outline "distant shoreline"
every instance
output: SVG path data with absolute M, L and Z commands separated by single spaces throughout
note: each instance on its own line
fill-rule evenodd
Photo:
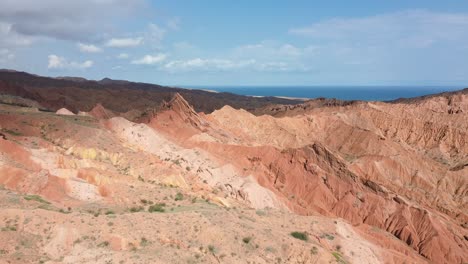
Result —
M 200 90 L 213 93 L 219 93 L 219 91 L 212 90 L 206 89 L 198 89 Z
M 278 96 L 265 96 L 249 95 L 245 95 L 247 96 L 259 98 L 269 97 L 273 97 L 283 99 L 293 100 L 306 101 L 313 99 L 314 98 L 297 97 Z
M 312 99 L 313 98 L 298 97 L 294 97 L 278 96 L 272 96 L 274 97 L 284 99 L 294 100 L 307 101 Z
M 390 101 L 402 98 L 411 98 L 446 92 L 461 90 L 465 87 L 461 86 L 382 86 L 373 88 L 369 86 L 332 86 L 288 87 L 261 87 L 252 86 L 248 87 L 208 87 L 204 88 L 200 87 L 192 87 L 189 89 L 196 89 L 214 93 L 221 93 L 226 92 L 240 95 L 260 98 L 265 97 L 273 97 L 283 99 L 305 101 L 317 98 L 332 98 L 351 101 L 353 100 L 368 101 Z
M 311 98 L 300 97 L 296 97 L 280 96 L 268 96 L 269 97 L 273 97 L 283 99 L 291 100 L 306 101 L 311 100 Z M 200 90 L 213 93 L 220 93 L 220 91 L 213 90 L 207 89 L 198 89 Z M 249 95 L 245 95 L 245 96 L 261 98 L 267 97 L 267 96 L 263 96 Z

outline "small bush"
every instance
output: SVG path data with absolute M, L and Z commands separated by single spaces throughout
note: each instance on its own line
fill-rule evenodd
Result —
M 105 212 L 105 215 L 110 215 L 115 214 L 115 212 L 111 210 L 109 210 Z
M 140 206 L 138 207 L 134 207 L 130 208 L 130 212 L 135 213 L 135 212 L 139 212 L 144 210 L 144 207 Z
M 300 240 L 307 241 L 308 239 L 308 235 L 304 232 L 299 232 L 295 231 L 297 232 L 292 232 L 291 235 L 293 237 Z
M 20 132 L 12 130 L 7 129 L 3 129 L 2 131 L 9 134 L 16 136 L 22 136 L 22 134 Z
M 152 205 L 148 208 L 148 212 L 165 212 L 165 204 L 163 203 L 157 203 L 159 204 Z
M 246 244 L 247 244 L 251 241 L 251 237 L 245 237 L 241 240 Z
M 334 240 L 334 236 L 329 234 L 324 234 L 320 237 L 323 238 L 325 238 L 329 240 Z
M 257 210 L 256 213 L 258 216 L 265 216 L 266 214 L 266 212 L 262 210 Z
M 16 226 L 9 226 L 2 228 L 1 231 L 17 231 L 17 230 Z
M 340 253 L 335 251 L 335 252 L 330 253 L 335 257 L 335 258 L 337 262 L 341 264 L 345 264 L 346 262 L 343 258 L 341 254 Z
M 216 251 L 215 247 L 213 245 L 209 245 L 208 248 L 210 252 L 214 254 Z
M 32 201 L 31 200 L 46 204 L 50 204 L 51 203 L 47 201 L 42 198 L 41 196 L 37 195 L 27 195 L 23 197 L 25 198 L 24 199 L 28 201 Z
M 59 208 L 59 212 L 63 214 L 70 214 L 71 213 L 71 209 L 69 206 L 68 211 L 65 210 L 61 208 L 60 210 Z
M 107 241 L 103 241 L 105 242 L 102 242 L 96 246 L 100 247 L 105 247 L 109 246 L 110 243 Z
M 318 252 L 318 248 L 315 246 L 313 246 L 311 250 L 311 254 L 316 255 Z
M 184 198 L 183 194 L 179 192 L 180 193 L 177 193 L 175 197 L 175 201 L 180 201 L 184 199 Z
M 148 245 L 149 245 L 149 241 L 144 237 L 142 237 L 141 240 L 140 245 L 144 247 Z
M 270 246 L 269 246 L 265 248 L 265 251 L 274 253 L 275 251 L 276 253 L 276 249 Z

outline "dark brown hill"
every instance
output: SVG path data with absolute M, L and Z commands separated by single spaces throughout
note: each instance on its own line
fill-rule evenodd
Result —
M 162 86 L 153 84 L 111 80 L 107 78 L 100 81 L 95 81 L 71 78 L 52 78 L 39 76 L 22 72 L 2 70 L 0 74 L 0 94 L 19 96 L 36 101 L 50 110 L 55 111 L 61 108 L 66 108 L 74 112 L 83 111 L 89 111 L 100 102 L 105 108 L 116 112 L 123 113 L 133 110 L 143 111 L 159 107 L 163 101 L 169 101 L 177 92 L 181 95 L 199 112 L 209 113 L 226 105 L 250 110 L 272 104 L 296 104 L 302 101 L 291 100 L 273 97 L 253 97 L 237 95 L 229 93 L 216 93 L 200 90 L 194 90 Z

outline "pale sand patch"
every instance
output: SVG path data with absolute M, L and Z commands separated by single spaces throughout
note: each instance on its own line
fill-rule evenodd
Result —
M 348 259 L 351 263 L 374 264 L 381 263 L 380 251 L 375 245 L 368 241 L 364 239 L 356 232 L 352 228 L 349 224 L 341 221 L 337 221 L 336 231 L 340 236 L 341 244 L 342 248 L 340 253 Z
M 62 108 L 56 111 L 57 116 L 58 115 L 67 115 L 71 116 L 75 115 L 74 113 L 65 108 Z
M 186 149 L 176 144 L 145 124 L 136 124 L 120 117 L 109 119 L 110 128 L 121 138 L 125 140 L 130 144 L 139 149 L 156 155 L 163 160 L 170 160 L 179 166 L 196 170 L 199 177 L 213 187 L 225 189 L 228 184 L 234 189 L 232 193 L 235 198 L 247 201 L 253 208 L 264 208 L 268 207 L 275 208 L 284 208 L 273 193 L 260 185 L 251 177 L 242 177 L 237 171 L 235 167 L 230 164 L 222 165 L 213 157 L 208 153 L 199 149 Z M 242 193 L 246 195 L 238 195 Z

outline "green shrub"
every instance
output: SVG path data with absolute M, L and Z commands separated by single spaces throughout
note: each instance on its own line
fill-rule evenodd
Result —
M 111 210 L 109 210 L 105 212 L 105 215 L 110 215 L 115 214 L 115 212 Z
M 130 208 L 130 212 L 135 213 L 135 212 L 139 212 L 144 210 L 144 207 L 140 206 L 138 207 L 132 207 Z
M 248 244 L 251 240 L 253 238 L 249 237 L 245 237 L 241 240 L 246 244 Z
M 175 201 L 180 201 L 184 199 L 184 198 L 183 194 L 179 192 L 180 193 L 177 193 L 175 197 Z
M 42 203 L 49 204 L 51 203 L 47 201 L 42 198 L 41 196 L 37 195 L 27 195 L 23 197 L 25 198 L 24 199 L 28 201 L 32 201 L 30 200 L 36 201 Z
M 144 247 L 150 244 L 148 240 L 144 237 L 142 237 L 141 240 L 140 245 Z
M 209 245 L 208 248 L 210 252 L 214 254 L 216 252 L 216 248 L 212 245 Z
M 295 231 L 297 232 L 292 232 L 291 235 L 293 237 L 300 240 L 307 241 L 308 239 L 308 235 L 304 232 L 299 232 Z
M 323 238 L 325 238 L 329 240 L 334 240 L 334 236 L 329 234 L 324 234 L 320 237 Z
M 265 216 L 266 214 L 266 212 L 262 210 L 257 210 L 256 213 L 258 216 Z
M 105 247 L 109 246 L 110 243 L 107 241 L 103 241 L 105 242 L 102 242 L 96 246 L 100 247 Z
M 337 263 L 344 264 L 347 262 L 345 261 L 340 253 L 335 251 L 335 252 L 330 253 L 335 257 L 335 258 L 337 262 Z
M 313 246 L 311 250 L 311 254 L 316 255 L 318 252 L 318 248 L 315 246 Z
M 3 231 L 17 231 L 17 230 L 16 226 L 7 226 L 5 227 L 4 227 L 0 230 Z
M 148 208 L 148 212 L 165 212 L 165 203 L 160 203 L 152 205 Z
M 274 253 L 275 251 L 276 253 L 276 249 L 270 246 L 269 246 L 265 248 L 265 251 Z
M 21 135 L 23 134 L 18 131 L 16 131 L 8 129 L 3 129 L 2 131 L 9 134 L 16 136 L 23 136 Z
M 59 209 L 59 212 L 64 214 L 68 214 L 72 212 L 70 211 L 66 211 L 63 209 Z

